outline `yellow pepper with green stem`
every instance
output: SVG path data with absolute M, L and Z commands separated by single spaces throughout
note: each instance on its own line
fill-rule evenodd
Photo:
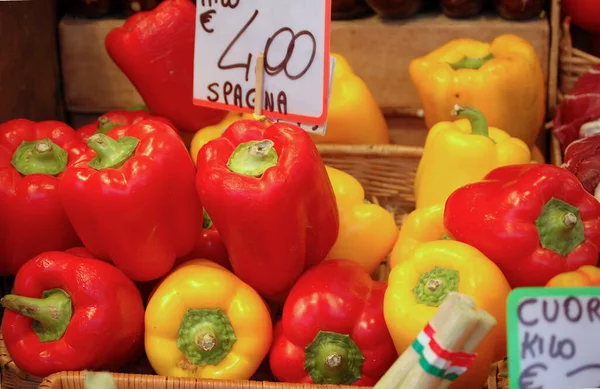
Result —
M 437 240 L 420 244 L 406 256 L 405 260 L 391 270 L 384 300 L 384 317 L 397 350 L 400 354 L 410 346 L 419 333 L 434 316 L 442 302 L 450 292 L 457 292 L 472 297 L 477 308 L 484 309 L 496 319 L 497 325 L 477 349 L 477 357 L 472 366 L 452 384 L 450 388 L 465 389 L 481 389 L 488 375 L 489 366 L 494 362 L 506 356 L 506 299 L 511 289 L 506 279 L 498 267 L 479 251 L 471 246 L 457 241 L 449 240 Z
M 381 206 L 365 201 L 365 192 L 359 181 L 349 174 L 340 170 L 326 166 L 327 172 L 335 194 L 339 215 L 339 231 L 337 240 L 328 255 L 327 259 L 347 259 L 356 262 L 372 274 L 380 263 L 385 259 L 392 249 L 399 233 L 393 215 Z
M 416 209 L 437 204 L 444 204 L 452 192 L 465 185 L 479 181 L 492 170 L 505 165 L 530 163 L 531 153 L 527 145 L 519 139 L 511 137 L 504 131 L 493 127 L 489 127 L 486 118 L 478 109 L 474 108 L 455 106 L 452 115 L 466 118 L 451 122 L 440 122 L 430 129 L 425 144 L 423 154 L 417 169 L 414 186 Z
M 272 321 L 270 313 L 265 303 L 257 292 L 223 267 L 207 260 L 192 260 L 180 265 L 162 280 L 151 296 L 145 315 L 145 349 L 149 362 L 157 374 L 174 377 L 213 378 L 240 380 L 249 379 L 256 371 L 268 353 L 272 339 Z
M 490 44 L 470 39 L 462 39 L 454 40 L 423 57 L 414 59 L 411 63 L 409 69 L 411 79 L 418 92 L 424 110 L 426 126 L 430 128 L 439 122 L 450 120 L 450 113 L 453 105 L 475 106 L 483 112 L 491 126 L 502 128 L 511 135 L 522 140 L 531 148 L 544 124 L 546 103 L 546 89 L 542 67 L 534 48 L 525 40 L 512 34 L 506 34 L 498 37 Z

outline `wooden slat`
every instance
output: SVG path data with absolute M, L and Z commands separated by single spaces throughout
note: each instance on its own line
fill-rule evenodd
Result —
M 0 123 L 15 118 L 25 118 L 36 120 L 64 119 L 64 105 L 62 100 L 56 31 L 57 27 L 56 3 L 52 0 L 36 1 L 0 1 L 0 35 L 2 39 L 0 45 Z

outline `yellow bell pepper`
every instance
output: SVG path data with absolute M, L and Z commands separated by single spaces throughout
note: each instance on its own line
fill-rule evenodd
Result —
M 272 322 L 269 310 L 258 293 L 226 269 L 208 260 L 191 260 L 179 266 L 163 279 L 150 298 L 145 315 L 145 349 L 149 362 L 157 374 L 175 377 L 214 378 L 238 380 L 248 380 L 256 371 L 268 353 L 272 339 Z
M 439 122 L 451 120 L 449 114 L 455 104 L 466 106 L 477 106 L 487 118 L 491 126 L 505 129 L 509 134 L 522 140 L 531 148 L 534 144 L 545 120 L 546 89 L 540 61 L 534 49 L 526 40 L 514 35 L 506 34 L 498 37 L 490 44 L 470 39 L 460 39 L 452 41 L 425 56 L 414 59 L 409 66 L 410 77 L 419 95 L 424 110 L 426 126 L 430 128 Z
M 408 259 L 413 251 L 420 245 L 426 242 L 442 239 L 446 234 L 443 222 L 444 204 L 437 204 L 428 207 L 417 209 L 413 211 L 405 217 L 400 230 L 399 235 L 390 256 L 390 268 L 394 268 Z
M 574 271 L 562 273 L 554 277 L 547 283 L 546 287 L 596 287 L 600 286 L 600 268 L 587 265 L 589 266 L 583 266 Z
M 331 53 L 336 59 L 336 63 L 329 106 L 326 132 L 324 136 L 311 134 L 314 143 L 341 144 L 389 144 L 390 140 L 387 123 L 382 112 L 367 86 L 362 79 L 355 74 L 346 59 L 340 55 Z
M 347 259 L 357 262 L 371 274 L 375 271 L 378 265 L 382 263 L 391 250 L 398 236 L 398 229 L 392 214 L 379 205 L 370 203 L 366 201 L 363 187 L 353 176 L 340 170 L 327 166 L 325 166 L 335 194 L 339 215 L 339 230 L 338 237 L 328 256 L 328 259 Z
M 384 300 L 384 317 L 398 353 L 404 352 L 435 314 L 439 306 L 449 292 L 455 291 L 472 297 L 477 307 L 486 310 L 497 320 L 497 325 L 477 350 L 478 355 L 474 363 L 464 374 L 452 384 L 450 388 L 471 389 L 480 389 L 487 378 L 490 364 L 506 356 L 506 299 L 511 289 L 507 281 L 497 266 L 475 248 L 461 242 L 450 240 L 439 240 L 421 244 L 400 264 L 391 270 Z
M 429 131 L 425 144 L 423 154 L 418 166 L 415 179 L 414 190 L 417 208 L 425 207 L 437 204 L 444 204 L 452 192 L 465 185 L 479 181 L 488 173 L 496 168 L 507 165 L 531 163 L 531 153 L 529 148 L 523 141 L 509 136 L 505 131 L 492 127 L 488 127 L 486 119 L 478 109 L 455 106 L 454 115 L 467 117 L 453 122 L 441 122 L 437 124 Z
M 194 164 L 196 164 L 197 156 L 200 149 L 208 142 L 221 136 L 225 129 L 237 121 L 242 120 L 254 120 L 254 114 L 242 114 L 238 112 L 230 111 L 226 117 L 220 122 L 216 124 L 204 127 L 195 133 L 191 141 L 190 148 L 190 154 L 193 160 Z

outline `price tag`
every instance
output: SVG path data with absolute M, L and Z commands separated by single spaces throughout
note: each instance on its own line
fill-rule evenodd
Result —
M 194 60 L 194 103 L 203 106 L 249 113 L 254 111 L 256 76 L 256 59 L 259 53 L 264 53 L 263 115 L 277 119 L 321 126 L 326 121 L 330 80 L 330 58 L 329 53 L 331 0 L 197 0 L 197 19 Z
M 600 288 L 594 287 L 585 288 L 517 288 L 509 295 L 507 313 L 509 378 L 511 389 L 579 389 L 600 387 Z
M 268 118 L 273 122 L 286 122 L 294 124 L 304 129 L 306 132 L 323 136 L 326 131 L 327 122 L 320 125 L 314 125 L 304 124 L 300 122 L 294 122 L 278 119 L 272 118 Z M 328 105 L 330 99 L 333 81 L 334 74 L 336 63 L 336 58 L 330 55 L 330 74 L 329 78 L 330 82 L 329 84 L 328 99 Z

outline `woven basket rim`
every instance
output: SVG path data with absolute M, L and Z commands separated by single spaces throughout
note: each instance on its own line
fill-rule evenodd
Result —
M 383 144 L 361 145 L 324 144 L 318 144 L 317 148 L 320 154 L 324 155 L 333 156 L 338 155 L 343 156 L 345 155 L 371 157 L 391 157 L 416 159 L 421 157 L 423 153 L 423 147 L 402 145 L 400 144 Z
M 303 384 L 261 381 L 205 379 L 170 377 L 155 375 L 116 373 L 110 372 L 118 386 L 128 386 L 125 384 L 134 381 L 142 381 L 151 387 L 160 384 L 168 385 L 173 388 L 183 387 L 186 388 L 202 388 L 197 384 L 206 385 L 212 389 L 222 389 L 241 388 L 256 389 L 320 389 L 373 389 L 369 386 L 326 385 Z M 53 374 L 43 379 L 38 388 L 42 389 L 78 388 L 83 388 L 83 382 L 85 378 L 86 372 L 61 372 Z M 78 380 L 80 385 L 76 386 Z M 243 383 L 244 386 L 239 386 Z

